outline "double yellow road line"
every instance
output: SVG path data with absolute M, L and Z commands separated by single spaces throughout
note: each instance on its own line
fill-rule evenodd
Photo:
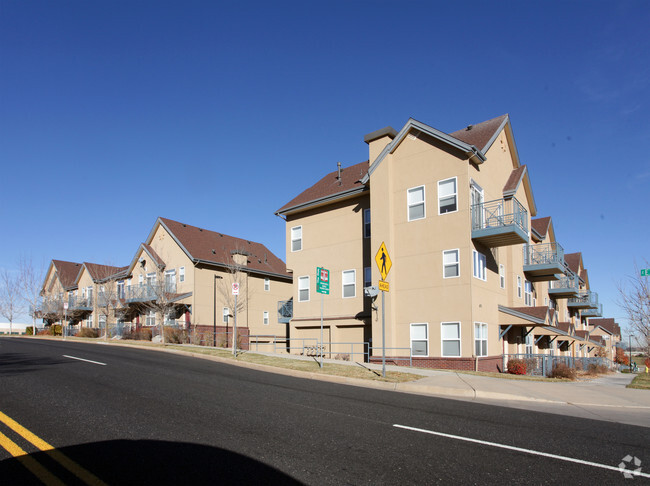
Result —
M 0 421 L 13 431 L 58 463 L 63 467 L 76 476 L 89 486 L 107 486 L 105 483 L 88 471 L 70 459 L 62 453 L 11 418 L 0 411 Z M 0 446 L 6 450 L 42 482 L 48 486 L 66 486 L 63 482 L 38 462 L 17 444 L 0 431 Z

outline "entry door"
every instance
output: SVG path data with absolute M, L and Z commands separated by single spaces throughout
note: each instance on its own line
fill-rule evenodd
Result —
M 470 196 L 472 216 L 472 229 L 479 229 L 483 228 L 484 214 L 483 206 L 484 200 L 484 193 L 482 188 L 474 182 L 472 181 L 470 188 Z

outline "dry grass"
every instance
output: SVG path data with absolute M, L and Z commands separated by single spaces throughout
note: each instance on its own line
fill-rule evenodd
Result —
M 480 376 L 512 380 L 536 381 L 539 382 L 571 382 L 572 380 L 561 378 L 548 378 L 540 376 L 526 375 L 515 375 L 506 373 L 490 372 L 481 372 L 461 370 L 440 370 L 443 371 L 448 371 L 458 373 Z
M 650 390 L 650 373 L 639 373 L 629 385 L 627 385 L 627 388 L 643 389 Z

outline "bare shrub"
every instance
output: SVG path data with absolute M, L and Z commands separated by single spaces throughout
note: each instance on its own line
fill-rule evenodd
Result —
M 89 328 L 85 327 L 80 329 L 78 333 L 76 335 L 77 337 L 92 338 L 98 338 L 99 336 L 99 330 L 97 329 Z
M 575 368 L 570 367 L 563 363 L 557 363 L 553 368 L 548 377 L 555 378 L 563 378 L 573 380 L 575 380 L 577 372 Z

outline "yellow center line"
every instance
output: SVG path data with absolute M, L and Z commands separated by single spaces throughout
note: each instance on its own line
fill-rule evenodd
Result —
M 47 486 L 65 486 L 65 484 L 45 468 L 26 452 L 6 436 L 0 432 L 0 446 L 6 450 L 42 482 Z
M 53 459 L 65 468 L 90 486 L 107 486 L 105 483 L 91 473 L 56 449 L 51 445 L 31 432 L 20 424 L 0 411 L 0 421 L 17 433 L 40 450 L 47 453 Z

